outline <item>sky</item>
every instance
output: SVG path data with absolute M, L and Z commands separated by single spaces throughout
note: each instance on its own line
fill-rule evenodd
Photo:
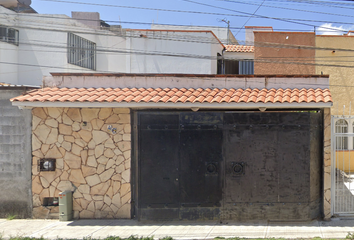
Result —
M 354 1 L 296 0 L 131 0 L 127 1 L 113 0 L 32 0 L 31 7 L 41 14 L 63 14 L 71 16 L 71 11 L 76 11 L 99 12 L 101 19 L 112 25 L 120 24 L 124 28 L 149 29 L 152 23 L 177 25 L 214 26 L 227 27 L 227 22 L 229 22 L 231 30 L 241 45 L 244 40 L 245 36 L 244 26 L 272 26 L 275 31 L 316 31 L 317 34 L 342 34 L 350 30 L 354 30 Z

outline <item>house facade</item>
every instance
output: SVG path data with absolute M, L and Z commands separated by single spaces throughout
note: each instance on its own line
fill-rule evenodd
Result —
M 177 220 L 238 219 L 305 220 L 321 217 L 328 210 L 322 208 L 324 199 L 322 185 L 327 183 L 322 178 L 322 166 L 330 160 L 327 144 L 330 140 L 330 109 L 332 102 L 328 87 L 328 76 L 281 76 L 275 77 L 255 76 L 251 77 L 223 75 L 130 74 L 68 74 L 62 73 L 44 79 L 46 87 L 37 91 L 32 91 L 11 99 L 13 105 L 25 109 L 32 109 L 32 177 L 33 215 L 37 218 L 49 218 L 59 216 L 56 200 L 60 191 L 69 190 L 73 191 L 75 218 L 136 218 L 140 220 Z
M 40 208 L 32 212 L 32 204 L 37 208 L 45 196 L 48 205 L 47 195 L 53 196 L 53 184 L 49 192 L 29 187 L 31 183 L 31 175 L 28 171 L 32 167 L 28 161 L 32 156 L 31 146 L 32 136 L 31 132 L 24 129 L 30 129 L 30 121 L 22 122 L 31 118 L 32 111 L 24 109 L 20 110 L 16 107 L 10 106 L 8 100 L 18 95 L 28 87 L 37 87 L 43 85 L 43 76 L 48 76 L 52 72 L 75 73 L 79 72 L 88 73 L 118 73 L 180 73 L 217 74 L 218 56 L 222 54 L 224 46 L 211 31 L 201 30 L 171 30 L 128 30 L 116 25 L 111 26 L 101 21 L 99 13 L 73 12 L 71 17 L 59 14 L 39 14 L 29 7 L 19 6 L 16 1 L 11 1 L 10 5 L 0 6 L 0 12 L 4 17 L 0 19 L 0 83 L 5 82 L 1 89 L 3 99 L 0 105 L 2 112 L 0 124 L 4 130 L 0 133 L 2 138 L 0 160 L 3 171 L 0 188 L 4 194 L 0 199 L 1 206 L 0 213 L 4 216 L 9 214 L 23 217 L 40 216 L 44 214 L 57 216 L 56 209 L 43 213 Z M 5 91 L 3 86 L 12 86 L 10 95 L 10 88 Z M 33 179 L 38 182 L 45 174 Z M 83 216 L 89 216 L 87 212 L 79 213 Z M 12 182 L 18 187 L 13 187 L 7 182 Z M 61 186 L 54 191 L 62 191 Z M 124 196 L 125 190 L 119 193 Z M 122 189 L 128 189 L 124 184 Z M 50 177 L 47 181 L 52 182 Z M 42 149 L 46 156 L 46 151 Z

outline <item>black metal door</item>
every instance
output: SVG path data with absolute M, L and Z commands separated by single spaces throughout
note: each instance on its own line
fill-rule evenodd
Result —
M 276 153 L 277 143 L 277 133 L 273 114 L 261 114 L 231 113 L 225 114 L 224 139 L 224 154 L 226 167 L 225 184 L 225 202 L 236 203 L 265 202 L 273 202 L 277 200 L 277 185 L 278 181 Z
M 311 113 L 305 112 L 280 112 L 276 113 L 230 113 L 224 115 L 224 140 L 223 144 L 225 164 L 225 202 L 224 217 L 234 219 L 308 219 L 309 211 L 311 186 L 310 181 L 310 169 L 312 160 L 310 154 L 311 149 L 310 138 Z M 313 149 L 314 156 L 318 161 L 318 150 Z M 318 142 L 318 138 L 311 140 Z
M 160 220 L 187 219 L 191 220 L 216 219 L 263 219 L 292 220 L 299 219 L 306 220 L 318 217 L 320 213 L 321 191 L 321 147 L 322 115 L 318 112 L 273 112 L 269 113 L 253 112 L 242 113 L 238 112 L 138 112 L 138 192 L 137 213 L 140 220 Z
M 180 199 L 181 206 L 180 213 L 180 219 L 212 219 L 219 218 L 219 207 L 221 206 L 222 194 L 222 130 L 223 120 L 222 113 L 181 113 L 180 116 Z
M 139 135 L 139 187 L 139 202 L 140 214 L 139 218 L 146 219 L 177 219 L 179 216 L 179 184 L 178 180 L 179 156 L 178 146 L 179 142 L 179 114 L 141 114 L 139 119 L 140 123 Z
M 218 219 L 222 196 L 222 126 L 223 120 L 221 113 L 139 113 L 139 202 L 138 219 L 154 219 L 158 220 L 169 219 Z

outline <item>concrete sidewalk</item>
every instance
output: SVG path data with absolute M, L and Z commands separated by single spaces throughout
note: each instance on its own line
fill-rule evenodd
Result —
M 314 237 L 331 238 L 345 238 L 348 232 L 354 232 L 354 220 L 334 220 L 326 222 L 321 221 L 301 222 L 269 222 L 265 221 L 251 222 L 227 222 L 221 224 L 217 222 L 139 222 L 135 220 L 81 220 L 65 222 L 61 222 L 57 220 L 12 220 L 0 219 L 0 234 L 6 239 L 12 236 L 44 237 L 48 239 L 65 238 L 72 238 L 82 239 L 86 237 L 98 238 L 102 239 L 109 236 L 118 236 L 124 238 L 128 237 L 132 235 L 145 237 L 152 236 L 156 239 L 171 235 L 174 239 L 211 239 L 215 237 L 220 237 L 269 238 L 310 238 Z

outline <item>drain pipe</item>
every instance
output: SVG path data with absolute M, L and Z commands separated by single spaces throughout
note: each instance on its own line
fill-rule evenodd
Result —
M 222 64 L 221 69 L 222 74 L 225 74 L 225 70 L 224 57 L 224 53 L 226 50 L 225 46 L 222 51 L 222 56 L 221 54 L 222 59 L 221 60 L 221 66 Z

